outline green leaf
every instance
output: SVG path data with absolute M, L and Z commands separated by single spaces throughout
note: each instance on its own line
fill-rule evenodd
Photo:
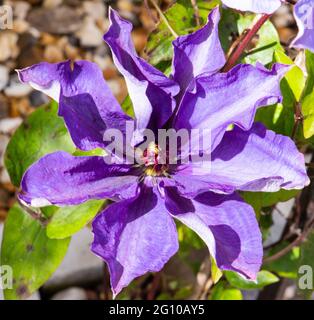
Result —
M 202 240 L 195 232 L 183 224 L 179 222 L 176 222 L 177 225 L 178 237 L 180 245 L 178 254 L 180 258 L 192 268 L 196 274 L 199 270 L 200 265 L 199 262 L 190 259 L 190 257 L 191 249 L 198 250 L 202 249 L 206 247 L 205 243 Z
M 273 226 L 274 220 L 273 222 L 272 208 L 268 208 L 263 210 L 267 212 L 262 212 L 265 214 L 261 214 L 261 212 L 258 212 L 257 216 L 259 224 L 260 229 L 262 234 L 262 238 L 263 242 L 268 239 L 271 233 L 271 227 Z
M 285 74 L 285 79 L 292 92 L 294 95 L 296 101 L 300 101 L 301 96 L 305 86 L 305 79 L 304 75 L 302 71 L 299 67 L 295 65 L 291 58 L 287 56 L 284 52 L 280 50 L 276 50 L 274 53 L 274 58 L 276 62 L 292 66 L 290 70 Z
M 54 214 L 51 219 L 47 226 L 47 236 L 52 239 L 63 239 L 73 235 L 85 226 L 89 222 L 93 219 L 102 207 L 105 201 L 103 200 L 92 200 L 77 206 L 71 206 L 59 208 Z
M 216 284 L 217 284 L 223 275 L 222 271 L 219 269 L 214 259 L 211 256 L 211 277 L 215 285 Z
M 231 271 L 227 271 L 226 270 L 225 275 L 227 279 L 230 284 L 231 285 L 239 289 L 246 290 L 255 289 L 259 289 L 271 284 L 275 283 L 279 281 L 279 278 L 270 272 L 265 270 L 263 270 L 258 273 L 256 282 L 247 280 L 242 277 L 236 273 Z
M 241 292 L 239 289 L 231 288 L 227 288 L 225 284 L 226 283 L 220 282 L 214 288 L 211 295 L 210 300 L 243 300 L 243 297 Z
M 311 138 L 314 134 L 314 54 L 309 51 L 306 51 L 306 66 L 308 75 L 301 102 L 302 108 L 302 112 L 304 117 L 303 128 L 304 137 L 307 139 Z
M 227 289 L 223 291 L 219 299 L 220 300 L 243 300 L 243 297 L 241 291 L 237 289 Z
M 190 247 L 191 249 L 191 246 L 196 249 L 201 249 L 205 247 L 204 243 L 198 235 L 192 230 L 183 224 L 178 222 L 177 224 L 178 236 L 180 244 L 181 247 L 182 245 L 182 249 L 187 249 L 188 251 Z
M 28 167 L 40 158 L 45 155 L 59 150 L 63 150 L 72 153 L 75 151 L 75 147 L 61 118 L 57 116 L 58 105 L 54 102 L 38 109 L 31 114 L 17 130 L 11 139 L 5 154 L 5 164 L 13 184 L 19 186 L 22 176 Z
M 105 150 L 100 148 L 96 148 L 96 149 L 88 151 L 85 151 L 78 149 L 72 154 L 75 156 L 106 156 L 106 154 L 107 154 Z
M 306 59 L 306 68 L 308 76 L 307 77 L 305 86 L 303 94 L 303 97 L 305 97 L 310 94 L 314 91 L 314 53 L 308 50 L 305 51 Z
M 57 206 L 51 205 L 50 206 L 42 207 L 40 209 L 41 212 L 44 217 L 48 220 L 52 217 L 59 208 Z
M 173 53 L 172 42 L 174 38 L 164 22 L 161 21 L 156 29 L 149 37 L 146 50 L 150 63 L 157 66 L 160 62 L 171 61 Z M 171 26 L 178 35 L 184 35 L 192 32 L 198 29 L 196 23 L 194 14 L 195 14 L 193 7 L 190 0 L 178 0 L 175 4 L 168 9 L 164 14 Z M 209 11 L 221 2 L 217 0 L 211 1 L 197 1 L 201 23 L 202 25 L 206 23 Z
M 311 138 L 314 134 L 314 91 L 308 95 L 303 99 L 302 106 L 302 111 L 304 118 L 303 127 L 304 133 L 304 137 L 307 139 Z
M 278 203 L 279 202 L 285 202 L 297 196 L 297 194 L 301 191 L 299 190 L 283 190 L 283 189 L 278 192 L 244 192 L 241 194 L 244 200 L 251 205 L 254 209 L 256 213 L 260 213 L 261 209 L 263 208 L 270 207 Z
M 274 131 L 278 134 L 286 135 L 287 136 L 291 136 L 293 131 L 294 123 L 294 101 L 287 101 L 287 96 L 286 92 L 283 88 L 286 85 L 282 82 L 281 88 L 282 87 L 283 100 L 283 104 L 279 104 L 258 109 L 256 114 L 255 121 L 263 123 L 267 128 Z
M 38 221 L 32 218 L 17 205 L 14 205 L 11 209 L 5 223 L 1 251 L 1 264 L 11 266 L 13 270 L 13 289 L 5 289 L 4 294 L 5 298 L 10 300 L 25 299 L 46 282 L 57 268 L 63 259 L 67 251 L 68 246 L 70 242 L 70 238 L 59 240 L 55 240 L 49 239 L 46 235 L 46 228 L 41 225 Z
M 128 94 L 124 100 L 121 105 L 123 110 L 129 115 L 129 116 L 134 117 L 134 113 L 133 104 L 131 99 L 129 95 Z
M 290 137 L 292 134 L 295 122 L 295 107 L 297 102 L 300 97 L 300 92 L 304 85 L 304 77 L 297 66 L 293 66 L 292 60 L 279 50 L 274 51 L 274 62 L 284 63 L 292 66 L 291 70 L 287 73 L 281 82 L 281 92 L 284 100 L 279 104 L 258 109 L 256 114 L 255 121 L 261 122 L 269 129 L 274 131 L 279 134 L 282 134 Z M 303 134 L 298 133 L 297 138 L 303 142 Z
M 273 55 L 275 50 L 284 51 L 280 44 L 280 39 L 277 31 L 271 21 L 267 21 L 262 27 L 258 33 L 258 39 L 257 43 L 253 49 L 255 53 L 250 54 L 245 57 L 244 60 L 246 63 L 255 64 L 257 61 L 265 65 L 273 61 Z M 257 15 L 248 14 L 250 15 L 242 15 L 238 20 L 238 28 L 239 34 L 242 34 L 246 29 L 250 28 L 256 16 Z

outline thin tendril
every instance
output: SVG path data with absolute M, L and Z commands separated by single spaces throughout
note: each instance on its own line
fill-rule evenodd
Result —
M 150 0 L 153 6 L 154 6 L 158 13 L 160 17 L 164 22 L 169 30 L 175 38 L 178 38 L 178 35 L 171 26 L 168 21 L 166 17 L 161 10 L 155 1 L 156 0 Z

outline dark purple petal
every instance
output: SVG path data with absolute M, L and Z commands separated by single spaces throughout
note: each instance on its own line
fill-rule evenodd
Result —
M 232 8 L 242 11 L 248 11 L 256 13 L 260 13 L 271 14 L 277 10 L 280 6 L 282 2 L 282 0 L 222 0 L 223 4 L 224 4 L 229 7 Z
M 52 204 L 60 206 L 69 205 L 75 205 L 86 201 L 90 199 L 119 198 L 128 198 L 136 195 L 137 189 L 137 175 L 128 165 L 107 165 L 102 157 L 75 157 L 65 152 L 57 152 L 48 155 L 42 158 L 28 169 L 24 175 L 22 180 L 21 187 L 22 191 L 19 195 L 20 199 L 34 207 Z
M 43 92 L 51 97 L 59 103 L 59 115 L 63 117 L 74 142 L 79 149 L 84 150 L 90 150 L 99 147 L 105 149 L 106 145 L 103 140 L 103 134 L 106 129 L 111 128 L 116 128 L 124 130 L 126 120 L 131 118 L 124 115 L 118 103 L 112 94 L 104 79 L 101 71 L 96 64 L 85 61 L 79 61 L 75 62 L 72 70 L 70 61 L 55 64 L 41 63 L 25 69 L 18 71 L 20 79 L 23 83 L 28 83 L 36 89 Z
M 104 259 L 107 263 L 109 267 L 112 289 L 115 296 L 134 279 L 148 272 L 156 272 L 162 269 L 164 265 L 178 250 L 178 242 L 176 228 L 175 224 L 172 218 L 165 210 L 163 202 L 158 193 L 155 193 L 152 188 L 145 188 L 137 197 L 116 203 L 110 206 L 97 216 L 93 223 L 94 241 L 91 248 L 94 253 Z
M 259 107 L 281 102 L 280 81 L 288 67 L 276 63 L 270 71 L 259 65 L 255 67 L 251 65 L 238 65 L 227 73 L 217 74 L 210 76 L 200 77 L 196 79 L 196 87 L 195 92 L 187 92 L 182 101 L 175 123 L 175 128 L 178 129 L 184 128 L 191 129 L 211 130 L 212 151 L 218 145 L 222 138 L 224 133 L 230 124 L 235 124 L 246 130 L 250 129 L 253 123 L 256 110 Z
M 160 128 L 170 117 L 175 106 L 175 100 L 172 98 L 179 92 L 179 86 L 173 81 L 168 78 L 161 72 L 150 65 L 143 59 L 137 55 L 132 41 L 131 34 L 132 24 L 124 20 L 111 8 L 109 14 L 111 25 L 107 33 L 105 34 L 104 39 L 110 47 L 112 51 L 115 64 L 125 78 L 127 85 L 129 94 L 132 100 L 138 129 L 145 129 L 149 127 L 153 129 Z
M 231 270 L 239 273 L 250 279 L 255 279 L 262 262 L 263 251 L 261 234 L 255 216 L 254 210 L 237 195 L 220 195 L 209 192 L 200 195 L 192 200 L 182 197 L 178 192 L 176 188 L 165 188 L 166 198 L 166 207 L 172 215 L 197 233 L 207 245 L 219 268 L 223 270 Z
M 297 23 L 299 31 L 298 35 L 294 41 L 293 40 L 292 46 L 298 47 L 304 49 L 308 49 L 314 52 L 314 4 L 313 0 L 299 0 L 296 4 L 294 8 L 294 13 Z
M 225 57 L 220 42 L 218 32 L 218 25 L 220 18 L 219 7 L 213 9 L 208 17 L 208 22 L 203 28 L 191 34 L 178 37 L 173 43 L 174 48 L 173 71 L 173 77 L 176 82 L 180 84 L 182 92 L 186 89 L 191 81 L 191 80 L 204 73 L 211 74 L 216 72 L 224 66 L 225 62 Z
M 250 131 L 244 131 L 238 128 L 226 133 L 220 144 L 215 150 L 212 155 L 211 173 L 208 177 L 213 181 L 218 181 L 222 184 L 234 187 L 239 190 L 273 192 L 277 191 L 281 188 L 289 190 L 292 189 L 301 189 L 310 182 L 306 172 L 304 157 L 297 149 L 294 142 L 288 137 L 276 134 L 272 131 L 268 130 L 260 123 L 255 123 Z

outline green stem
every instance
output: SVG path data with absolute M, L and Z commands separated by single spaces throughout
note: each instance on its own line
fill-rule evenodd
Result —
M 174 37 L 175 38 L 179 37 L 178 36 L 178 35 L 174 30 L 169 23 L 167 19 L 155 1 L 156 0 L 150 0 L 152 4 L 155 8 L 159 15 L 162 20 L 163 20 L 167 27 Z

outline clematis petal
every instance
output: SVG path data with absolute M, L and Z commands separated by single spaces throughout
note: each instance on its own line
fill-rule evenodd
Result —
M 222 184 L 232 186 L 240 190 L 273 192 L 278 191 L 282 188 L 287 190 L 294 189 L 301 189 L 309 183 L 309 179 L 306 172 L 304 158 L 303 154 L 298 151 L 293 141 L 289 138 L 285 136 L 279 135 L 267 129 L 260 123 L 255 123 L 250 131 L 244 131 L 238 128 L 226 133 L 220 144 L 215 150 L 212 155 L 212 159 L 210 179 L 214 181 L 217 180 Z
M 181 196 L 176 188 L 165 188 L 166 200 L 165 199 L 166 207 L 173 216 L 193 230 L 201 237 L 208 247 L 211 255 L 215 258 L 217 264 L 220 269 L 235 271 L 250 279 L 254 280 L 261 266 L 263 253 L 261 234 L 255 216 L 253 209 L 247 204 L 236 194 L 228 195 L 220 195 L 210 192 L 203 193 L 191 200 Z
M 207 24 L 199 30 L 191 34 L 178 37 L 173 43 L 174 48 L 173 71 L 173 77 L 176 82 L 180 84 L 182 92 L 187 88 L 192 79 L 204 73 L 211 74 L 215 73 L 223 67 L 225 63 L 225 58 L 223 50 L 220 43 L 218 32 L 218 26 L 220 18 L 219 7 L 213 9 L 209 15 Z
M 208 191 L 212 191 L 217 193 L 230 194 L 234 193 L 236 190 L 274 192 L 283 189 L 301 189 L 309 183 L 305 167 L 304 156 L 297 149 L 294 143 L 290 138 L 276 134 L 272 131 L 268 130 L 260 123 L 254 123 L 253 127 L 248 131 L 244 131 L 237 127 L 232 131 L 226 132 L 224 137 L 220 144 L 214 151 L 211 156 L 211 162 L 196 162 L 178 166 L 175 173 L 172 178 L 181 194 L 189 198 L 193 198 L 199 194 Z
M 24 83 L 27 83 L 35 89 L 40 91 L 47 95 L 56 101 L 59 102 L 60 95 L 61 91 L 61 85 L 60 83 L 63 71 L 67 68 L 69 62 L 65 62 L 54 64 L 44 62 L 17 71 L 20 81 Z
M 167 213 L 162 200 L 157 192 L 156 194 L 152 188 L 144 188 L 137 197 L 116 203 L 105 209 L 105 211 L 97 216 L 93 223 L 94 241 L 91 248 L 94 253 L 104 259 L 108 265 L 111 277 L 111 286 L 115 296 L 135 278 L 140 276 L 147 272 L 158 272 L 164 265 L 178 250 L 178 242 L 176 228 L 175 224 L 171 216 Z
M 48 155 L 42 158 L 28 169 L 24 175 L 21 184 L 22 192 L 18 195 L 21 200 L 34 207 L 52 204 L 60 206 L 69 205 L 75 205 L 86 201 L 90 199 L 117 198 L 131 197 L 135 195 L 137 191 L 137 175 L 128 165 L 107 165 L 102 157 L 75 157 L 65 152 L 57 152 Z
M 222 0 L 223 4 L 224 4 L 229 7 L 232 8 L 242 11 L 248 11 L 256 13 L 261 13 L 270 14 L 276 11 L 280 6 L 282 2 L 281 0 L 229 0 Z
M 254 120 L 256 108 L 276 103 L 282 100 L 280 88 L 280 81 L 283 76 L 289 67 L 276 63 L 270 71 L 259 65 L 255 67 L 251 65 L 238 65 L 227 73 L 216 74 L 211 76 L 200 77 L 196 79 L 196 87 L 195 92 L 187 92 L 184 96 L 176 119 L 174 125 L 177 130 L 182 128 L 206 130 L 211 130 L 211 150 L 214 150 L 221 140 L 224 133 L 230 124 L 235 124 L 246 130 L 250 129 Z
M 25 69 L 18 71 L 20 79 L 23 83 L 28 83 L 36 89 L 43 92 L 51 97 L 59 103 L 59 115 L 63 117 L 73 140 L 77 147 L 82 150 L 91 150 L 99 147 L 104 149 L 107 145 L 103 140 L 103 134 L 106 129 L 113 128 L 125 130 L 125 121 L 131 119 L 122 112 L 121 108 L 111 92 L 104 79 L 101 71 L 96 64 L 85 61 L 79 61 L 75 62 L 72 70 L 70 61 L 55 64 L 41 63 Z
M 197 164 L 192 163 L 188 165 L 179 166 L 175 175 L 172 176 L 172 179 L 177 187 L 180 193 L 181 194 L 188 198 L 193 198 L 202 193 L 209 191 L 226 194 L 231 194 L 235 192 L 235 187 L 228 185 L 223 182 L 222 183 L 214 177 L 213 179 L 211 175 L 211 165 L 207 165 L 201 166 Z
M 149 128 L 154 129 L 160 128 L 170 117 L 175 106 L 175 101 L 173 98 L 179 91 L 179 87 L 174 81 L 169 79 L 161 72 L 150 65 L 143 59 L 137 55 L 131 38 L 132 25 L 128 22 L 120 17 L 114 10 L 110 8 L 109 13 L 111 24 L 107 33 L 105 34 L 104 39 L 110 47 L 112 51 L 115 64 L 125 78 L 127 85 L 129 94 L 132 99 L 138 130 Z
M 299 31 L 298 35 L 294 41 L 293 40 L 292 46 L 299 47 L 299 48 L 308 49 L 314 52 L 314 31 L 313 33 L 314 25 L 314 0 L 299 0 L 296 4 L 294 8 L 294 13 L 297 23 Z

